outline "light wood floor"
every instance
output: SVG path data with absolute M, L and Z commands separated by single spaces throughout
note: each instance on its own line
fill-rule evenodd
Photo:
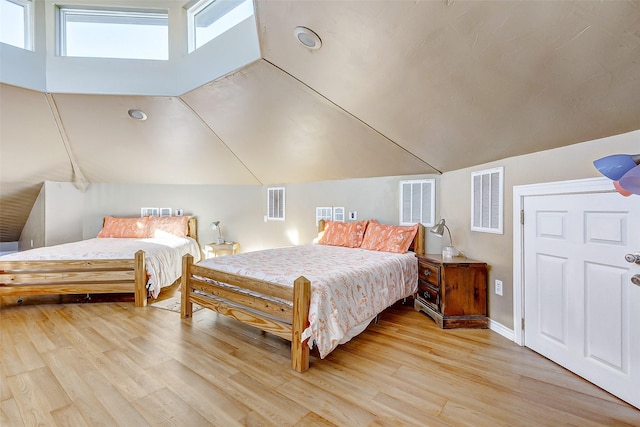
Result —
M 157 425 L 195 426 L 208 425 L 328 425 L 351 426 L 369 425 L 476 426 L 640 426 L 639 411 L 542 357 L 488 330 L 439 330 L 429 318 L 407 306 L 396 305 L 382 314 L 379 324 L 371 325 L 364 333 L 334 351 L 324 361 L 312 356 L 310 371 L 300 375 L 289 368 L 289 343 L 205 310 L 197 312 L 191 320 L 181 321 L 178 313 L 151 307 L 135 309 L 131 302 L 14 305 L 5 301 L 0 308 L 1 357 L 0 362 L 0 426 L 43 425 L 51 426 L 116 425 L 130 426 Z

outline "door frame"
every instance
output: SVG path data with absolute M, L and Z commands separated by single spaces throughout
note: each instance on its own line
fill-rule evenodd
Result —
M 611 180 L 603 177 L 534 184 L 514 186 L 513 191 L 513 294 L 514 343 L 524 346 L 524 329 L 523 325 L 524 317 L 524 256 L 525 252 L 524 243 L 524 225 L 521 218 L 521 214 L 524 210 L 524 197 L 565 194 L 592 193 L 606 193 L 615 191 Z

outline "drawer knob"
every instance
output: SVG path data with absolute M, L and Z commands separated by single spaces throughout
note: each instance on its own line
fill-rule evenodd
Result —
M 424 275 L 428 277 L 429 276 L 431 275 L 430 271 L 428 270 L 424 270 Z
M 424 292 L 423 295 L 424 298 L 426 299 L 430 299 L 430 294 L 428 292 Z

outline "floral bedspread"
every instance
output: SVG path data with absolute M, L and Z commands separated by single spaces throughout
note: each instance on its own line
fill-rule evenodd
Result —
M 204 260 L 199 265 L 290 286 L 302 275 L 311 281 L 311 297 L 309 318 L 310 326 L 304 331 L 303 338 L 310 337 L 310 343 L 315 341 L 322 359 L 338 345 L 353 336 L 351 330 L 370 320 L 390 305 L 416 291 L 418 276 L 417 258 L 413 252 L 402 254 L 324 245 L 302 245 L 251 252 Z
M 130 238 L 96 238 L 70 243 L 32 249 L 7 255 L 0 257 L 0 261 L 51 260 L 116 259 L 133 259 L 137 250 L 143 250 L 145 254 L 146 268 L 149 279 L 147 283 L 147 287 L 153 297 L 157 297 L 161 288 L 170 285 L 182 275 L 182 256 L 190 252 L 194 257 L 194 261 L 200 259 L 200 251 L 198 243 L 194 239 L 187 237 L 183 238 L 167 235 L 167 237 L 138 239 Z

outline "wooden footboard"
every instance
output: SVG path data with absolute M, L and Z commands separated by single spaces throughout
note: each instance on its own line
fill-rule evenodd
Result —
M 311 288 L 310 281 L 303 277 L 298 278 L 291 287 L 194 265 L 192 255 L 184 255 L 183 260 L 181 318 L 191 317 L 193 305 L 195 303 L 270 333 L 291 341 L 292 368 L 300 373 L 309 369 L 309 348 L 306 341 L 301 341 L 302 333 L 308 325 L 308 318 Z
M 137 251 L 134 259 L 106 260 L 58 260 L 36 261 L 0 261 L 0 296 L 21 296 L 66 294 L 135 293 L 135 307 L 145 307 L 147 303 L 145 256 L 143 251 Z

